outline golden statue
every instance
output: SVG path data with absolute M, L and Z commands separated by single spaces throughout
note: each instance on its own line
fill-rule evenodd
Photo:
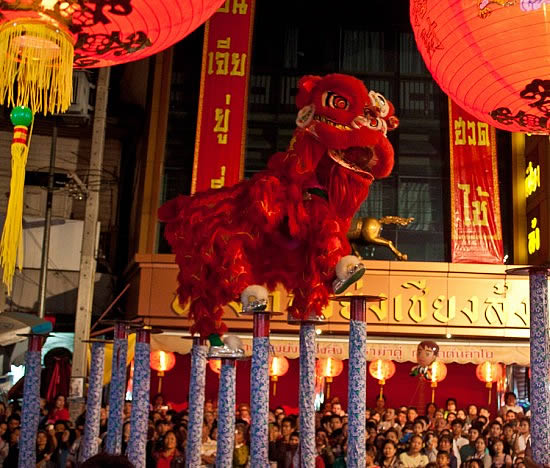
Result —
M 407 255 L 399 251 L 395 246 L 392 241 L 384 238 L 380 236 L 383 224 L 397 224 L 405 226 L 414 221 L 414 217 L 405 218 L 394 216 L 386 216 L 379 219 L 368 217 L 361 217 L 353 219 L 347 235 L 354 253 L 359 257 L 361 257 L 358 249 L 359 245 L 372 244 L 386 246 L 394 253 L 398 260 L 408 260 Z

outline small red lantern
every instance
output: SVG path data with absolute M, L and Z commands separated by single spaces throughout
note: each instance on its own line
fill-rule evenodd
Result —
M 514 132 L 541 133 L 550 133 L 550 106 L 546 97 L 550 91 L 548 57 L 550 50 L 550 30 L 547 17 L 548 10 L 544 1 L 497 1 L 483 0 L 467 2 L 463 0 L 410 0 L 410 18 L 418 48 L 435 81 L 457 104 L 480 120 L 498 128 Z M 474 128 L 468 130 L 470 136 L 475 140 Z
M 150 366 L 152 369 L 157 371 L 157 375 L 159 379 L 158 386 L 158 393 L 162 392 L 161 391 L 162 385 L 162 378 L 165 372 L 170 371 L 175 366 L 176 362 L 176 358 L 174 352 L 167 352 L 160 350 L 156 350 L 151 352 L 150 359 Z
M 443 362 L 439 361 L 435 361 L 429 366 L 426 378 L 431 382 L 432 392 L 432 403 L 436 402 L 435 401 L 435 389 L 437 388 L 437 384 L 445 379 L 447 374 L 447 367 Z
M 502 377 L 503 373 L 502 367 L 499 363 L 495 363 L 487 361 L 478 364 L 476 368 L 476 376 L 481 382 L 485 382 L 486 386 L 489 390 L 488 400 L 488 404 L 492 403 L 491 402 L 491 390 L 493 383 L 498 381 Z
M 273 395 L 276 395 L 276 383 L 278 380 L 278 378 L 284 375 L 288 372 L 289 363 L 286 357 L 282 356 L 270 356 L 269 363 L 269 373 L 270 379 L 273 383 Z
M 343 361 L 341 360 L 329 357 L 318 359 L 316 365 L 316 374 L 324 378 L 327 384 L 327 389 L 326 398 L 328 399 L 330 396 L 330 385 L 335 377 L 339 376 L 343 370 Z
M 210 359 L 209 362 L 209 366 L 211 370 L 215 373 L 219 375 L 221 371 L 221 359 Z
M 390 378 L 395 374 L 396 368 L 395 364 L 390 360 L 386 360 L 378 359 L 371 362 L 369 366 L 369 372 L 372 377 L 378 380 L 380 387 L 380 399 L 383 395 L 383 387 L 386 380 Z

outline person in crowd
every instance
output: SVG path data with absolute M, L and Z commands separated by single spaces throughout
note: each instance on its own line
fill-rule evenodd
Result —
M 342 417 L 346 414 L 342 407 L 342 406 L 338 398 L 334 398 L 332 399 L 331 410 L 332 414 L 334 414 L 338 415 Z
M 341 416 L 340 416 L 336 414 L 332 414 L 330 417 L 330 422 L 331 430 L 332 432 L 337 429 L 341 429 L 343 424 Z
M 469 440 L 463 436 L 464 421 L 458 418 L 453 421 L 451 425 L 452 437 L 452 450 L 453 454 L 457 459 L 460 466 L 460 459 L 461 461 L 460 453 L 460 449 L 464 446 L 469 444 Z
M 443 451 L 449 454 L 451 468 L 458 468 L 459 464 L 457 457 L 453 454 L 453 440 L 451 435 L 447 433 L 439 435 L 438 448 L 439 452 Z
M 436 462 L 437 455 L 438 451 L 437 449 L 438 441 L 438 437 L 432 432 L 427 432 L 424 439 L 425 441 L 423 452 L 428 458 L 429 462 Z
M 124 422 L 129 421 L 131 416 L 132 402 L 131 400 L 127 400 L 124 402 L 123 411 L 123 420 Z
M 202 428 L 201 449 L 201 468 L 213 468 L 215 462 L 217 446 L 217 442 L 211 439 L 209 433 L 209 429 L 204 423 Z
M 368 468 L 379 468 L 379 467 L 376 463 L 377 450 L 376 446 L 375 446 L 371 444 L 367 444 L 366 446 L 365 453 L 365 467 Z
M 504 417 L 509 410 L 513 411 L 518 414 L 523 415 L 524 412 L 522 407 L 517 404 L 517 397 L 515 393 L 511 391 L 505 392 L 505 404 L 500 409 L 499 414 Z
M 470 404 L 467 408 L 467 412 L 466 421 L 468 424 L 472 424 L 474 422 L 478 415 L 478 409 L 476 405 L 474 404 Z
M 505 444 L 509 449 L 508 453 L 512 454 L 517 436 L 517 429 L 518 423 L 515 419 L 513 422 L 508 422 L 504 424 L 503 429 L 503 434 L 502 438 Z
M 289 440 L 285 447 L 285 451 L 283 461 L 278 466 L 278 468 L 300 468 L 299 439 L 299 432 L 293 431 L 289 436 Z
M 37 432 L 36 443 L 36 456 L 37 468 L 54 468 L 56 465 L 56 461 L 53 456 L 55 448 L 55 445 L 50 434 L 44 430 L 40 430 Z
M 463 462 L 467 460 L 474 454 L 476 450 L 475 445 L 476 440 L 480 437 L 481 434 L 478 426 L 474 425 L 475 426 L 471 426 L 468 432 L 468 444 L 462 446 L 459 451 L 460 458 Z
M 496 440 L 493 445 L 492 467 L 497 468 L 512 468 L 512 458 L 510 454 L 505 453 L 504 448 L 504 442 L 501 440 Z
M 281 434 L 278 440 L 271 444 L 269 458 L 271 460 L 277 462 L 278 466 L 284 466 L 286 456 L 290 439 L 291 434 L 295 432 L 296 426 L 295 420 L 292 417 L 286 416 L 282 418 L 281 427 Z
M 320 428 L 316 430 L 315 440 L 316 444 L 316 454 L 322 458 L 325 466 L 331 467 L 335 460 L 334 454 L 329 443 L 328 435 L 324 429 Z
M 247 467 L 249 462 L 250 452 L 249 448 L 247 444 L 246 436 L 247 430 L 246 426 L 242 424 L 236 424 L 235 429 L 234 447 L 233 456 L 233 468 L 243 468 Z
M 475 453 L 467 460 L 478 460 L 483 464 L 483 468 L 490 468 L 492 463 L 492 459 L 488 451 L 486 441 L 481 435 L 475 442 Z
M 395 421 L 396 417 L 395 408 L 386 408 L 384 412 L 382 417 L 382 421 L 378 425 L 378 432 L 384 432 L 387 430 L 396 426 L 396 422 Z
M 447 420 L 442 417 L 439 417 L 434 420 L 434 425 L 433 429 L 436 434 L 437 435 L 441 434 L 444 430 L 448 428 L 448 425 Z
M 130 438 L 130 421 L 126 421 L 123 425 L 122 429 L 122 433 L 121 454 L 123 455 L 127 455 L 127 450 Z
M 447 415 L 452 412 L 456 414 L 457 409 L 457 405 L 456 398 L 452 397 L 446 400 L 444 415 L 444 418 L 447 419 Z
M 410 438 L 408 445 L 408 450 L 400 454 L 399 457 L 400 466 L 404 468 L 410 468 L 425 467 L 429 462 L 428 457 L 422 453 L 423 443 L 422 437 L 415 435 Z
M 344 433 L 343 429 L 337 429 L 333 431 L 329 437 L 329 442 L 333 453 L 335 457 L 335 460 L 333 464 L 333 468 L 342 467 L 346 467 L 345 461 L 347 441 L 346 436 Z
M 179 451 L 177 447 L 177 437 L 173 430 L 168 430 L 164 435 L 162 448 L 154 453 L 153 456 L 156 461 L 156 465 L 155 468 L 184 468 L 185 464 L 185 458 L 182 452 Z
M 416 407 L 410 406 L 412 407 L 408 407 L 406 414 L 407 414 L 407 422 L 412 423 L 414 423 L 415 420 L 418 416 L 418 411 Z
M 514 451 L 515 456 L 522 459 L 525 455 L 526 449 L 531 440 L 530 435 L 530 419 L 526 417 L 520 421 L 518 428 L 518 432 L 517 436 L 515 440 Z
M 387 439 L 383 447 L 382 452 L 379 458 L 379 465 L 383 468 L 395 468 L 399 466 L 398 452 L 398 448 L 396 442 Z
M 385 396 L 381 394 L 376 400 L 374 411 L 376 413 L 380 415 L 381 416 L 385 413 L 386 409 L 385 404 Z
M 69 420 L 70 418 L 69 412 L 66 406 L 66 396 L 59 394 L 55 398 L 53 407 L 51 409 L 48 415 L 48 422 L 54 423 L 58 420 Z
M 399 441 L 400 435 L 399 431 L 395 428 L 390 428 L 384 433 L 386 440 L 394 442 L 397 445 Z
M 239 404 L 238 413 L 238 415 L 239 419 L 243 420 L 248 425 L 250 425 L 251 421 L 250 408 L 248 404 Z
M 404 429 L 403 428 L 407 422 L 407 412 L 401 409 L 397 412 L 396 417 L 396 426 L 400 432 Z
M 436 459 L 436 464 L 437 468 L 450 468 L 451 466 L 451 459 L 449 453 L 442 451 L 438 453 Z

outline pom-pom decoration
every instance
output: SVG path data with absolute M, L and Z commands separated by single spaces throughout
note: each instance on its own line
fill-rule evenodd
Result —
M 548 56 L 550 52 L 550 29 L 548 25 L 546 1 L 525 0 L 515 1 L 495 0 L 464 1 L 410 0 L 410 18 L 418 48 L 432 76 L 446 94 L 461 107 L 479 119 L 498 128 L 514 132 L 550 133 L 550 107 L 548 99 L 550 88 Z

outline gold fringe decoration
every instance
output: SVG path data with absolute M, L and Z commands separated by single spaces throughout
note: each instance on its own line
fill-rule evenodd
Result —
M 14 134 L 11 147 L 11 164 L 12 174 L 10 184 L 10 193 L 4 226 L 0 243 L 0 263 L 3 269 L 3 281 L 6 286 L 8 294 L 11 294 L 12 282 L 16 265 L 21 272 L 23 264 L 22 222 L 23 206 L 23 199 L 25 175 L 25 170 L 34 120 L 33 118 L 30 128 L 22 125 L 16 125 L 14 129 Z
M 24 106 L 29 107 L 35 112 L 52 113 L 61 113 L 66 111 L 71 104 L 72 96 L 72 78 L 74 51 L 72 36 L 61 27 L 50 23 L 27 19 L 18 19 L 3 25 L 0 29 L 0 104 L 12 106 Z

